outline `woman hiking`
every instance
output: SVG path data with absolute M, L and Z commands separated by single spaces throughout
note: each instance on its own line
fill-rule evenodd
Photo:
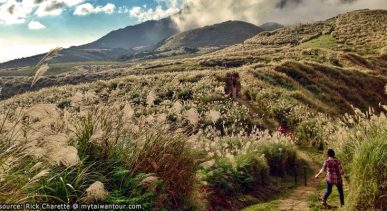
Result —
M 342 177 L 344 173 L 340 164 L 340 161 L 335 157 L 335 153 L 333 149 L 328 149 L 327 154 L 328 158 L 325 160 L 322 168 L 316 176 L 315 174 L 315 178 L 317 178 L 325 171 L 327 171 L 326 182 L 326 191 L 322 198 L 322 204 L 327 207 L 329 207 L 328 203 L 327 205 L 327 200 L 332 191 L 333 184 L 334 186 L 335 184 L 338 190 L 340 199 L 341 207 L 345 206 L 344 205 L 344 197 L 343 186 Z

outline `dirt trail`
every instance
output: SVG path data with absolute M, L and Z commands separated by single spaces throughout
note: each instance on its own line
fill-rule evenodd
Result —
M 320 168 L 321 167 L 314 163 L 308 155 L 301 151 L 298 151 L 298 155 L 304 160 L 305 160 L 310 167 L 312 169 L 313 173 L 307 181 L 307 186 L 302 185 L 298 187 L 286 198 L 281 201 L 278 207 L 278 210 L 283 211 L 289 211 L 293 210 L 296 211 L 300 211 L 309 210 L 308 201 L 309 196 L 315 193 L 318 185 L 320 181 L 320 179 L 315 179 L 313 174 L 318 172 Z
M 304 211 L 309 210 L 308 199 L 311 195 L 315 193 L 320 181 L 319 179 L 315 179 L 314 176 L 320 169 L 321 167 L 314 163 L 312 159 L 304 152 L 300 150 L 297 150 L 299 157 L 305 161 L 313 172 L 307 180 L 307 186 L 304 186 L 304 184 L 300 184 L 290 195 L 282 200 L 279 205 L 277 210 L 282 211 Z M 279 125 L 274 119 L 267 116 L 257 103 L 253 102 L 247 100 L 242 97 L 236 99 L 239 103 L 247 107 L 250 111 L 251 115 L 260 118 L 262 118 L 265 125 L 269 130 L 274 130 Z

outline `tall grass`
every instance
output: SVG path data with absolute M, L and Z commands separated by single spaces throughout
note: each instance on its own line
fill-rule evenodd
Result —
M 387 123 L 387 117 L 382 113 L 378 115 L 374 114 L 362 114 L 358 112 L 360 116 L 347 117 L 345 125 L 350 125 L 350 127 L 343 127 L 338 129 L 336 133 L 331 137 L 330 144 L 338 149 L 338 155 L 344 166 L 346 171 L 345 175 L 349 177 L 350 184 L 350 188 L 347 202 L 349 210 L 360 210 L 372 208 L 380 208 L 380 203 L 385 203 L 380 201 L 379 197 L 387 193 L 386 185 L 387 177 Z
M 31 196 L 28 192 L 29 181 L 29 176 L 32 176 L 30 170 L 34 163 L 30 162 L 24 157 L 22 153 L 23 149 L 17 146 L 8 144 L 2 142 L 0 145 L 0 195 L 0 202 L 5 203 L 19 202 L 26 198 L 28 198 Z
M 386 187 L 384 187 L 387 180 L 387 131 L 376 131 L 379 129 L 376 129 L 362 139 L 363 143 L 359 144 L 355 146 L 353 159 L 350 165 L 350 172 L 351 190 L 349 195 L 350 207 L 354 209 L 362 209 L 376 206 L 379 200 L 379 197 L 387 193 Z
M 132 131 L 126 131 L 122 129 L 124 123 L 122 117 L 118 115 L 115 121 L 111 121 L 111 115 L 104 110 L 87 115 L 84 119 L 77 136 L 77 145 L 81 158 L 85 158 L 85 162 L 93 165 L 93 170 L 101 173 L 104 177 L 108 187 L 115 193 L 108 199 L 111 201 L 120 201 L 126 195 L 130 195 L 134 198 L 144 197 L 142 201 L 144 203 L 150 200 L 154 203 L 152 206 L 168 208 L 181 206 L 187 196 L 192 192 L 192 188 L 195 181 L 195 176 L 198 163 L 198 157 L 197 152 L 192 151 L 181 135 L 166 133 L 162 128 L 156 129 L 146 128 L 136 133 Z M 155 185 L 150 191 L 144 186 Z M 103 134 L 98 135 L 98 139 L 94 136 L 98 131 Z M 134 188 L 139 185 L 143 185 L 143 188 Z M 133 193 L 129 188 L 131 187 L 135 189 Z
M 59 53 L 62 49 L 61 47 L 57 47 L 57 48 L 52 49 L 36 64 L 35 68 L 35 72 L 34 77 L 31 83 L 31 87 L 36 83 L 45 72 L 49 69 L 49 65 L 46 62 L 53 58 L 53 57 Z
M 124 127 L 125 122 L 121 112 L 113 115 L 105 110 L 97 107 L 97 109 L 86 115 L 75 120 L 77 126 L 72 144 L 77 148 L 81 160 L 76 166 L 50 165 L 44 160 L 33 157 L 24 152 L 25 142 L 21 142 L 21 145 L 13 145 L 1 138 L 0 152 L 0 202 L 8 203 L 15 202 L 51 202 L 55 203 L 100 202 L 142 204 L 144 209 L 182 207 L 186 200 L 191 195 L 196 179 L 196 174 L 199 158 L 198 153 L 186 142 L 181 134 L 167 132 L 161 128 L 143 128 L 136 132 Z M 102 182 L 109 193 L 108 197 L 89 197 L 88 187 L 97 181 Z

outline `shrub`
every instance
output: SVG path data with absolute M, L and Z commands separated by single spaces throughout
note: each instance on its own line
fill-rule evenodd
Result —
M 71 101 L 67 99 L 65 100 L 64 100 L 58 103 L 57 106 L 58 108 L 63 109 L 69 107 L 71 105 Z
M 189 100 L 193 98 L 193 92 L 190 90 L 183 90 L 179 92 L 178 91 L 176 95 L 177 99 L 181 99 L 181 100 L 185 101 Z
M 263 156 L 259 156 L 255 153 L 250 152 L 250 153 L 243 155 L 238 156 L 236 159 L 237 166 L 236 164 L 237 179 L 240 186 L 240 191 L 242 192 L 255 190 L 257 187 L 261 187 L 268 183 L 269 173 L 269 167 L 266 160 Z
M 296 127 L 295 132 L 296 137 L 297 137 L 299 142 L 306 145 L 311 145 L 315 147 L 320 150 L 324 149 L 324 146 L 326 146 L 326 135 L 328 135 L 324 133 L 324 125 L 320 124 L 320 120 L 313 118 L 302 122 Z
M 134 92 L 136 93 L 132 93 L 129 97 L 129 98 L 131 101 L 132 102 L 137 105 L 145 105 L 146 103 L 146 96 L 143 94 L 139 92 Z
M 141 173 L 134 176 L 130 176 L 131 172 L 126 169 L 118 168 L 112 172 L 111 176 L 111 180 L 117 184 L 120 184 L 120 187 L 113 190 L 109 195 L 106 200 L 108 203 L 119 204 L 141 204 L 143 209 L 155 209 L 158 202 L 164 200 L 165 195 L 158 193 L 162 188 L 163 182 L 150 174 Z
M 292 145 L 288 144 L 279 142 L 277 143 L 269 143 L 260 145 L 258 149 L 259 152 L 265 155 L 265 157 L 267 160 L 270 170 L 270 175 L 277 176 L 283 176 L 287 173 L 289 174 L 293 172 L 296 161 L 296 151 Z
M 174 95 L 174 91 L 168 89 L 167 91 L 159 93 L 158 96 L 158 98 L 162 99 L 171 100 L 172 100 Z
M 246 154 L 238 155 L 235 157 L 224 157 L 216 160 L 214 165 L 207 170 L 206 175 L 206 180 L 208 183 L 209 187 L 213 188 L 218 194 L 227 196 L 231 196 L 240 193 L 244 193 L 250 190 L 254 190 L 268 182 L 267 180 L 269 177 L 269 168 L 266 161 L 264 157 L 260 156 L 256 153 L 248 153 Z
M 119 85 L 118 82 L 114 81 L 113 80 L 110 84 L 110 88 L 113 90 L 117 89 L 118 85 Z
M 232 195 L 236 193 L 238 189 L 237 184 L 235 184 L 235 180 L 234 175 L 235 171 L 231 161 L 229 159 L 225 158 L 221 158 L 216 160 L 214 165 L 210 168 L 206 174 L 206 180 L 208 183 L 209 187 L 210 187 L 221 193 L 221 195 Z

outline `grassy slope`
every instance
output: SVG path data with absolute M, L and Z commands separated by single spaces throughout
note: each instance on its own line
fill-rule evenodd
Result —
M 73 71 L 75 71 L 74 67 L 85 65 L 109 65 L 120 64 L 120 62 L 110 61 L 97 61 L 93 62 L 86 62 L 66 63 L 58 63 L 52 64 L 50 65 L 50 69 L 48 70 L 47 75 L 56 75 Z M 34 67 L 25 67 L 21 68 L 12 68 L 0 70 L 0 76 L 30 76 L 32 75 L 34 71 Z
M 312 48 L 325 48 L 333 50 L 337 50 L 339 45 L 334 38 L 330 35 L 322 35 L 317 38 L 313 39 L 302 44 L 304 46 Z

